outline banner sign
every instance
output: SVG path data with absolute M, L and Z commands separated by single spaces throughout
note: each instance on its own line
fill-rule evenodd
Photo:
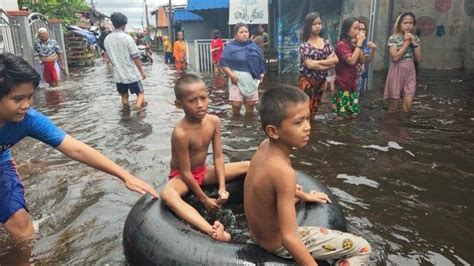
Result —
M 268 0 L 229 0 L 229 24 L 234 25 L 241 22 L 248 24 L 268 24 Z

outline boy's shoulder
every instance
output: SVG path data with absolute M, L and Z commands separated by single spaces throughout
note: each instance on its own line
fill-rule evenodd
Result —
M 294 170 L 289 159 L 275 154 L 269 147 L 269 143 L 268 139 L 263 141 L 260 145 L 251 162 L 258 163 L 258 168 L 265 168 L 265 175 L 269 178 L 279 180 L 283 179 L 287 179 L 287 177 L 295 174 Z
M 215 115 L 211 114 L 207 114 L 206 117 L 207 118 L 209 122 L 213 123 L 215 125 L 220 125 L 221 121 L 219 117 Z
M 188 129 L 190 128 L 190 124 L 186 122 L 186 118 L 182 118 L 176 125 L 173 130 L 172 134 L 172 138 L 177 137 L 184 137 L 188 136 Z M 206 127 L 213 127 L 213 129 L 220 128 L 221 122 L 220 118 L 215 115 L 209 114 L 208 113 L 204 119 L 203 124 Z

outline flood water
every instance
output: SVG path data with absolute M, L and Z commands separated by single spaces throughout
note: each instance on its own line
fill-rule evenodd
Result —
M 346 215 L 349 231 L 366 237 L 374 249 L 371 259 L 374 264 L 416 265 L 421 264 L 456 265 L 473 263 L 474 185 L 473 131 L 474 121 L 474 73 L 465 71 L 436 71 L 422 70 L 419 76 L 417 96 L 413 109 L 416 113 L 410 118 L 386 117 L 386 106 L 382 100 L 384 73 L 376 73 L 374 88 L 362 100 L 362 112 L 356 120 L 338 122 L 327 116 L 329 103 L 322 107 L 318 121 L 312 122 L 312 137 L 307 147 L 295 153 L 292 157 L 294 167 L 318 178 L 331 189 L 338 198 Z M 13 155 L 26 188 L 26 197 L 37 231 L 33 262 L 39 264 L 126 264 L 122 246 L 122 231 L 127 214 L 139 197 L 136 193 L 128 191 L 117 179 L 68 159 L 58 152 L 35 140 L 27 139 L 13 148 Z M 35 96 L 35 107 L 47 115 L 72 136 L 96 148 L 137 176 L 156 186 L 165 181 L 171 156 L 169 139 L 173 127 L 183 114 L 172 105 L 174 100 L 173 87 L 176 73 L 156 56 L 154 65 L 145 67 L 148 77 L 144 82 L 145 98 L 148 104 L 143 111 L 123 109 L 113 81 L 110 69 L 98 59 L 95 67 L 72 71 L 68 81 L 64 81 L 60 89 L 38 89 Z M 231 118 L 231 108 L 227 101 L 226 81 L 221 77 L 204 75 L 211 94 L 210 111 L 221 117 L 223 147 L 226 161 L 249 160 L 264 136 L 257 117 Z M 12 255 L 5 232 L 0 226 L 0 264 L 9 264 Z M 278 80 L 268 79 L 265 86 L 270 87 Z

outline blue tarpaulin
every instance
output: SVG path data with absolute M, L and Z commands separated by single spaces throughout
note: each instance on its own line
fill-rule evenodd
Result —
M 229 0 L 204 0 L 206 1 L 200 0 L 188 0 L 187 3 L 187 9 L 190 11 L 197 10 L 216 9 L 225 8 L 229 8 Z
M 89 32 L 85 30 L 73 30 L 73 32 L 74 32 L 87 38 L 87 39 L 89 43 L 90 44 L 95 43 L 97 41 L 96 36 Z
M 173 22 L 193 21 L 200 21 L 204 20 L 203 17 L 202 17 L 187 10 L 177 9 L 173 14 Z
M 86 37 L 89 43 L 89 44 L 96 43 L 97 39 L 96 37 L 91 31 L 85 30 L 76 26 L 72 25 L 66 25 L 66 28 L 82 36 Z

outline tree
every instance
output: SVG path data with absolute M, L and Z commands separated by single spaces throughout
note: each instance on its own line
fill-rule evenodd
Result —
M 42 14 L 49 18 L 55 18 L 64 20 L 65 24 L 71 24 L 75 22 L 79 19 L 79 12 L 87 10 L 90 8 L 84 0 L 42 0 L 38 1 L 26 0 L 18 0 L 18 4 L 20 7 L 24 6 L 29 8 L 33 12 L 41 13 Z

